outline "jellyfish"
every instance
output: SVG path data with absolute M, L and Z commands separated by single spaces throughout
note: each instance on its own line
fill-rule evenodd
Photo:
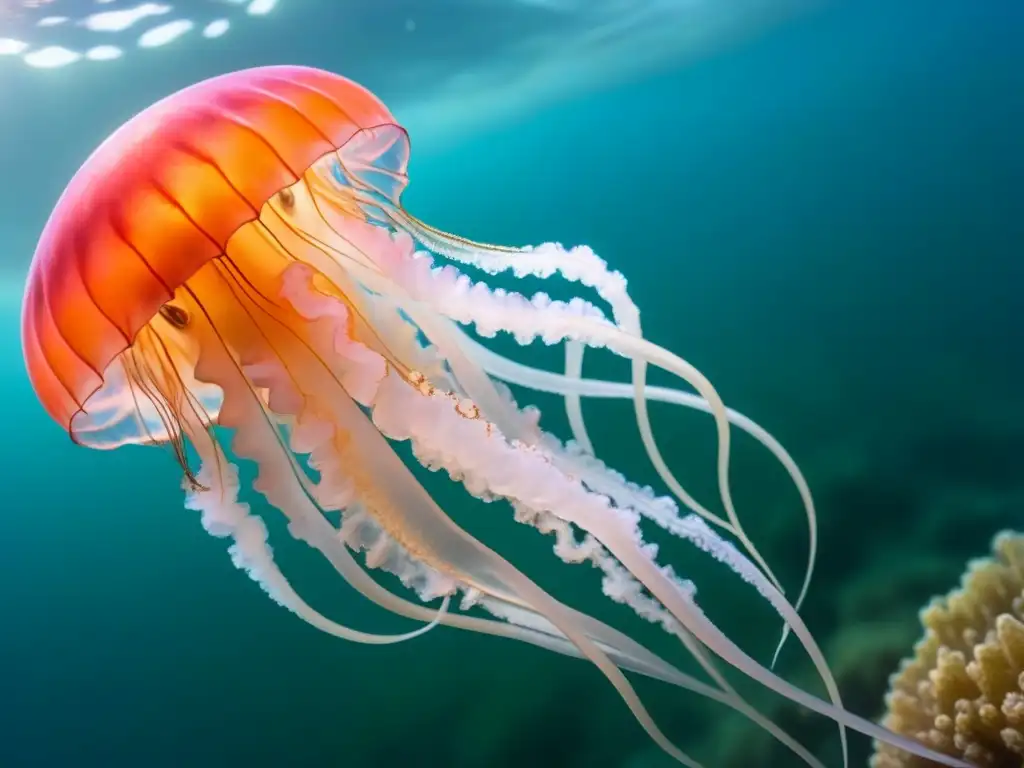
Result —
M 103 450 L 138 444 L 171 446 L 184 475 L 186 502 L 212 536 L 230 539 L 229 554 L 275 601 L 322 632 L 359 643 L 401 643 L 441 625 L 514 639 L 594 663 L 657 745 L 687 767 L 700 765 L 662 734 L 624 673 L 637 673 L 689 690 L 738 711 L 780 740 L 808 765 L 822 766 L 816 757 L 739 696 L 719 667 L 723 661 L 776 692 L 838 723 L 845 759 L 847 727 L 947 766 L 966 765 L 846 711 L 824 659 L 796 609 L 810 580 L 810 564 L 799 599 L 792 604 L 740 524 L 729 488 L 730 429 L 747 431 L 781 461 L 801 492 L 810 525 L 813 563 L 815 511 L 807 485 L 794 461 L 765 429 L 726 406 L 708 380 L 687 361 L 645 338 L 625 280 L 587 247 L 501 247 L 473 242 L 422 223 L 402 206 L 410 147 L 406 132 L 374 94 L 342 76 L 305 67 L 275 66 L 240 71 L 197 83 L 150 106 L 104 140 L 70 181 L 43 230 L 28 274 L 22 313 L 22 348 L 30 380 L 45 410 L 80 445 Z M 416 479 L 409 461 L 446 473 L 496 514 L 505 513 L 554 537 L 553 553 L 568 563 L 586 563 L 600 570 L 604 593 L 670 633 L 700 663 L 710 683 L 685 674 L 626 634 L 555 599 L 504 558 L 456 524 Z M 768 602 L 809 655 L 829 692 L 827 700 L 810 695 L 746 654 L 704 614 L 693 584 L 657 558 L 657 547 L 642 537 L 644 519 L 710 553 Z M 234 458 L 255 464 L 254 490 L 286 518 L 289 534 L 321 554 L 339 575 L 371 602 L 420 625 L 404 634 L 376 635 L 332 620 L 305 602 L 275 564 L 264 521 L 244 502 Z M 646 404 L 653 399 L 705 411 L 717 424 L 720 516 L 698 503 L 674 477 L 657 446 Z M 583 397 L 632 399 L 646 452 L 677 501 L 633 484 L 594 455 L 580 405 Z M 493 352 L 485 342 L 499 333 L 564 347 L 565 371 L 543 371 Z M 541 428 L 539 411 L 516 403 L 509 384 L 563 396 L 574 438 L 565 442 Z M 566 279 L 584 294 L 565 301 L 491 287 L 470 273 Z M 583 353 L 599 347 L 630 361 L 633 381 L 625 384 L 582 378 Z M 646 385 L 650 365 L 674 374 L 694 392 Z M 398 576 L 409 595 L 386 588 L 366 569 L 381 569 Z M 400 443 L 411 447 L 412 460 L 395 452 Z

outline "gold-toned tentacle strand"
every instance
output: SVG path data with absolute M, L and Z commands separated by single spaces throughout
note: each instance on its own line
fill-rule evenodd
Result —
M 351 314 L 352 319 L 358 323 L 361 331 L 372 338 L 374 348 L 380 353 L 391 368 L 409 384 L 418 389 L 420 381 L 426 381 L 425 375 L 412 369 L 392 350 L 384 339 L 374 330 L 374 326 L 355 299 L 358 289 L 354 286 L 337 286 L 335 281 L 316 269 L 316 265 L 309 264 L 323 279 L 326 284 L 335 289 L 326 293 L 322 285 L 311 284 L 311 289 L 320 295 L 341 302 Z M 334 248 L 292 224 L 288 217 L 284 216 L 272 206 L 267 207 L 275 216 L 277 221 L 308 246 L 315 249 L 323 256 L 343 266 L 346 261 L 352 262 L 351 256 Z M 263 220 L 258 222 L 258 230 L 266 242 L 285 259 L 295 262 L 299 261 L 272 232 Z M 294 204 L 294 193 L 288 189 L 289 199 Z M 335 231 L 321 214 L 325 225 Z M 370 264 L 369 256 L 359 251 Z M 361 213 L 354 212 L 360 219 L 365 220 Z M 235 270 L 241 271 L 236 265 Z
M 132 346 L 123 354 L 122 363 L 134 397 L 136 390 L 151 403 L 167 434 L 167 439 L 191 489 L 206 490 L 189 463 L 185 443 L 186 433 L 184 423 L 203 423 L 208 431 L 212 427 L 213 419 L 182 379 L 163 334 L 151 323 L 141 329 Z M 188 314 L 174 304 L 164 304 L 158 315 L 180 331 L 188 325 Z M 136 411 L 139 422 L 152 442 L 158 442 L 149 431 L 137 404 Z M 191 411 L 191 418 L 183 412 L 185 408 Z
M 437 396 L 445 398 L 452 402 L 456 414 L 465 419 L 473 421 L 479 420 L 483 421 L 487 435 L 491 436 L 496 429 L 495 425 L 484 417 L 479 407 L 471 400 L 467 398 L 461 398 L 453 392 L 434 386 L 422 372 L 411 370 L 401 377 L 423 396 L 430 398 Z

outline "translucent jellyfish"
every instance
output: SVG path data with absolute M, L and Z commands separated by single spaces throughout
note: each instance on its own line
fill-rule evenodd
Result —
M 47 412 L 80 444 L 106 450 L 129 444 L 170 444 L 184 471 L 187 502 L 213 536 L 231 538 L 230 555 L 280 604 L 322 631 L 361 643 L 390 643 L 409 639 L 439 624 L 513 638 L 595 663 L 655 742 L 684 765 L 698 765 L 666 739 L 643 707 L 623 669 L 662 680 L 731 706 L 771 732 L 809 766 L 821 763 L 742 700 L 716 667 L 716 656 L 775 691 L 838 722 L 844 745 L 846 726 L 949 766 L 965 765 L 845 711 L 820 650 L 739 523 L 728 485 L 730 425 L 751 433 L 785 465 L 804 498 L 814 541 L 814 513 L 808 488 L 794 462 L 767 432 L 724 405 L 706 378 L 683 359 L 645 339 L 624 279 L 585 247 L 506 248 L 475 243 L 428 227 L 401 207 L 410 145 L 405 132 L 378 98 L 346 78 L 312 68 L 268 67 L 229 74 L 186 88 L 145 110 L 106 139 L 71 180 L 44 229 L 28 276 L 21 329 L 30 380 Z M 409 442 L 418 462 L 446 472 L 478 498 L 505 501 L 517 520 L 555 536 L 555 554 L 569 563 L 589 563 L 602 570 L 604 592 L 677 637 L 708 673 L 710 684 L 688 677 L 630 637 L 554 599 L 510 563 L 456 525 L 419 483 L 392 445 Z M 656 559 L 656 549 L 640 536 L 643 517 L 702 548 L 755 587 L 809 653 L 830 692 L 823 701 L 784 681 L 745 653 L 703 614 L 693 584 Z M 275 565 L 264 524 L 239 497 L 239 478 L 228 453 L 256 464 L 255 490 L 287 518 L 291 534 L 321 553 L 338 573 L 372 602 L 424 625 L 404 635 L 377 636 L 330 620 L 303 601 Z M 699 505 L 673 477 L 657 448 L 646 409 L 651 398 L 709 412 L 717 424 L 721 518 Z M 580 405 L 581 397 L 632 397 L 643 442 L 661 477 L 689 511 L 632 484 L 592 454 Z M 581 297 L 564 302 L 490 288 L 459 270 L 466 264 L 491 275 L 509 270 L 516 278 L 561 276 L 602 301 L 608 311 Z M 541 371 L 495 354 L 461 328 L 470 325 L 484 339 L 504 331 L 523 344 L 538 339 L 565 347 L 566 372 Z M 518 406 L 501 380 L 564 395 L 575 440 L 565 444 L 541 429 L 537 411 Z M 581 379 L 583 348 L 600 346 L 632 362 L 632 385 Z M 674 373 L 698 394 L 645 386 L 647 365 Z M 420 601 L 395 594 L 372 579 L 363 566 L 394 572 Z M 743 550 L 727 542 L 705 520 L 735 537 Z

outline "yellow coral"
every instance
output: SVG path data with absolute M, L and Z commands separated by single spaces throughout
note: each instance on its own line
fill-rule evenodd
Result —
M 982 768 L 1020 768 L 1024 763 L 1024 534 L 1001 533 L 993 542 L 994 558 L 972 561 L 957 590 L 932 602 L 920 615 L 926 634 L 891 679 L 884 725 L 892 730 L 910 736 L 951 755 L 960 757 Z M 876 744 L 871 768 L 927 768 L 935 764 L 883 744 Z

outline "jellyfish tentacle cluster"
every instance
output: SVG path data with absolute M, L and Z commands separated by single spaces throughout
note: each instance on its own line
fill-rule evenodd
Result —
M 411 232 L 434 251 L 460 263 L 471 265 L 493 275 L 509 270 L 518 278 L 529 276 L 545 279 L 556 275 L 594 290 L 611 308 L 613 322 L 622 332 L 641 337 L 640 312 L 628 293 L 626 279 L 618 272 L 611 272 L 603 261 L 585 246 L 566 251 L 556 244 L 522 248 L 499 247 L 474 243 L 425 225 L 402 209 L 396 198 L 391 205 L 380 203 L 381 193 L 367 188 L 358 173 L 347 173 L 340 162 L 334 169 L 333 178 L 348 188 L 362 189 L 364 195 L 357 194 L 371 210 L 382 213 L 399 228 Z M 688 493 L 669 468 L 656 444 L 647 409 L 646 376 L 647 361 L 642 358 L 632 359 L 632 397 L 645 450 L 659 476 L 684 506 L 736 537 L 779 592 L 785 591 L 746 533 L 734 509 L 728 482 L 729 448 L 729 421 L 741 424 L 776 455 L 794 481 L 805 509 L 809 532 L 808 558 L 804 578 L 794 606 L 798 612 L 811 583 L 817 548 L 817 525 L 813 498 L 799 468 L 772 436 L 744 417 L 732 418 L 710 384 L 700 373 L 688 365 L 689 375 L 677 370 L 700 394 L 695 398 L 675 399 L 676 403 L 706 411 L 715 417 L 719 440 L 718 475 L 721 496 L 728 520 L 710 511 Z M 555 338 L 546 323 L 543 331 L 517 328 L 512 330 L 521 344 L 540 336 L 547 343 L 565 342 L 567 380 L 581 379 L 585 343 L 571 334 Z M 560 393 L 565 397 L 567 415 L 577 444 L 588 453 L 593 453 L 581 410 L 580 393 L 570 386 Z M 484 323 L 463 305 L 460 319 L 474 324 L 480 335 L 493 335 L 493 317 Z M 568 307 L 598 318 L 601 311 L 578 298 Z M 546 294 L 537 294 L 531 303 L 536 310 L 552 305 Z M 519 366 L 521 384 L 542 373 Z M 790 630 L 786 623 L 776 653 L 776 659 Z
M 661 733 L 623 671 L 645 674 L 733 708 L 779 739 L 805 764 L 821 768 L 820 760 L 743 700 L 716 665 L 720 660 L 839 725 L 845 765 L 847 727 L 949 767 L 966 765 L 846 711 L 822 653 L 797 612 L 810 580 L 816 546 L 815 510 L 807 484 L 793 459 L 765 429 L 726 406 L 710 382 L 692 364 L 645 339 L 624 279 L 587 248 L 509 248 L 475 243 L 432 228 L 405 211 L 399 198 L 408 183 L 409 138 L 385 106 L 364 88 L 335 74 L 301 67 L 265 67 L 213 78 L 171 96 L 138 115 L 100 146 L 69 184 L 40 238 L 24 294 L 22 340 L 28 373 L 45 409 L 80 444 L 107 450 L 128 444 L 170 444 L 185 475 L 186 502 L 213 536 L 232 538 L 231 558 L 283 606 L 319 630 L 359 643 L 404 642 L 442 625 L 515 639 L 589 661 L 606 677 L 653 740 L 684 766 L 700 766 Z M 710 684 L 684 674 L 621 631 L 559 602 L 498 553 L 454 523 L 396 451 L 396 443 L 408 443 L 418 464 L 444 472 L 471 493 L 554 538 L 554 554 L 567 563 L 588 563 L 601 573 L 604 593 L 676 637 L 704 669 Z M 698 547 L 754 587 L 808 653 L 829 693 L 826 701 L 798 689 L 747 655 L 704 614 L 692 582 L 657 560 L 657 548 L 641 535 L 643 518 Z M 801 495 L 810 528 L 810 558 L 798 599 L 793 604 L 739 523 L 729 485 L 730 427 L 752 434 L 785 466 Z M 336 623 L 303 601 L 276 566 L 263 522 L 241 498 L 238 472 L 229 455 L 256 465 L 253 489 L 286 518 L 290 534 L 316 551 L 364 598 L 421 626 L 399 635 L 375 635 Z M 700 505 L 677 481 L 657 448 L 647 404 L 653 398 L 711 414 L 718 439 L 717 479 L 724 517 Z M 595 456 L 580 405 L 583 397 L 632 399 L 648 457 L 683 507 L 629 481 Z M 579 297 L 564 302 L 491 287 L 460 272 L 457 265 L 520 277 L 562 277 L 595 293 L 612 311 Z M 566 347 L 564 372 L 541 371 L 492 352 L 481 340 L 500 333 Z M 506 383 L 562 395 L 574 440 L 564 443 L 541 428 L 538 410 L 516 404 Z M 623 385 L 582 376 L 585 348 L 605 348 L 632 363 L 632 382 Z M 697 394 L 645 384 L 648 365 L 681 377 Z M 390 571 L 419 599 L 408 599 L 378 583 L 365 569 Z

